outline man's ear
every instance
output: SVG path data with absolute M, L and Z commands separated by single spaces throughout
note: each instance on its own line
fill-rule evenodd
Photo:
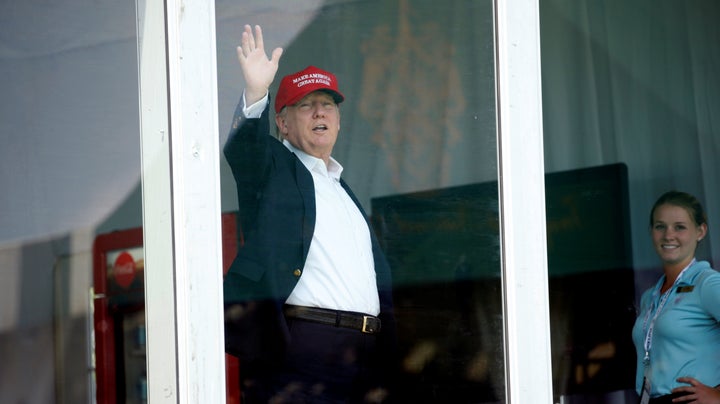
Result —
M 287 126 L 286 121 L 283 116 L 277 115 L 276 114 L 275 119 L 276 125 L 280 133 L 283 137 L 287 134 Z

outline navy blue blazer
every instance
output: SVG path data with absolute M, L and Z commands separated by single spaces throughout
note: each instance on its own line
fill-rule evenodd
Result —
M 239 357 L 242 361 L 270 365 L 281 356 L 288 341 L 288 331 L 282 311 L 282 306 L 302 275 L 315 226 L 315 194 L 312 175 L 298 158 L 278 140 L 270 135 L 269 110 L 267 104 L 260 118 L 247 119 L 242 116 L 242 99 L 236 109 L 230 134 L 224 149 L 225 156 L 232 170 L 237 186 L 239 230 L 241 234 L 237 254 L 224 279 L 224 298 L 226 310 L 226 352 Z M 382 327 L 378 342 L 392 349 L 395 337 L 390 268 L 362 206 L 345 182 L 341 180 L 341 184 L 366 218 L 370 230 L 380 304 Z

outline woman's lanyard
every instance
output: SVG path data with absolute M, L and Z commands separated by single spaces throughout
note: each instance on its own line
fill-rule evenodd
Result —
M 683 269 L 675 280 L 673 284 L 661 297 L 651 321 L 650 319 L 655 303 L 654 303 L 658 295 L 661 288 L 661 283 L 657 285 L 655 290 L 653 293 L 653 303 L 646 315 L 643 324 L 643 329 L 646 329 L 646 336 L 644 342 L 645 355 L 643 361 L 644 365 L 648 367 L 650 360 L 650 351 L 652 347 L 652 339 L 655 323 L 666 302 L 685 271 L 696 262 L 694 258 L 690 264 Z

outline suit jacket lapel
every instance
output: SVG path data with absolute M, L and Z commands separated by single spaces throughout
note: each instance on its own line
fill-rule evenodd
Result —
M 362 206 L 350 188 L 342 178 L 341 177 L 340 182 L 342 186 L 351 198 L 367 221 L 367 216 Z

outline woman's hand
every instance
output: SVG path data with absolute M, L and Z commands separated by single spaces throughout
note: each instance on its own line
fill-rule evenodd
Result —
M 681 383 L 689 384 L 691 386 L 686 386 L 678 387 L 672 390 L 672 393 L 677 393 L 682 392 L 689 393 L 688 395 L 673 399 L 673 402 L 678 403 L 690 402 L 700 404 L 720 404 L 720 390 L 716 388 L 708 386 L 691 377 L 681 377 L 676 380 Z

